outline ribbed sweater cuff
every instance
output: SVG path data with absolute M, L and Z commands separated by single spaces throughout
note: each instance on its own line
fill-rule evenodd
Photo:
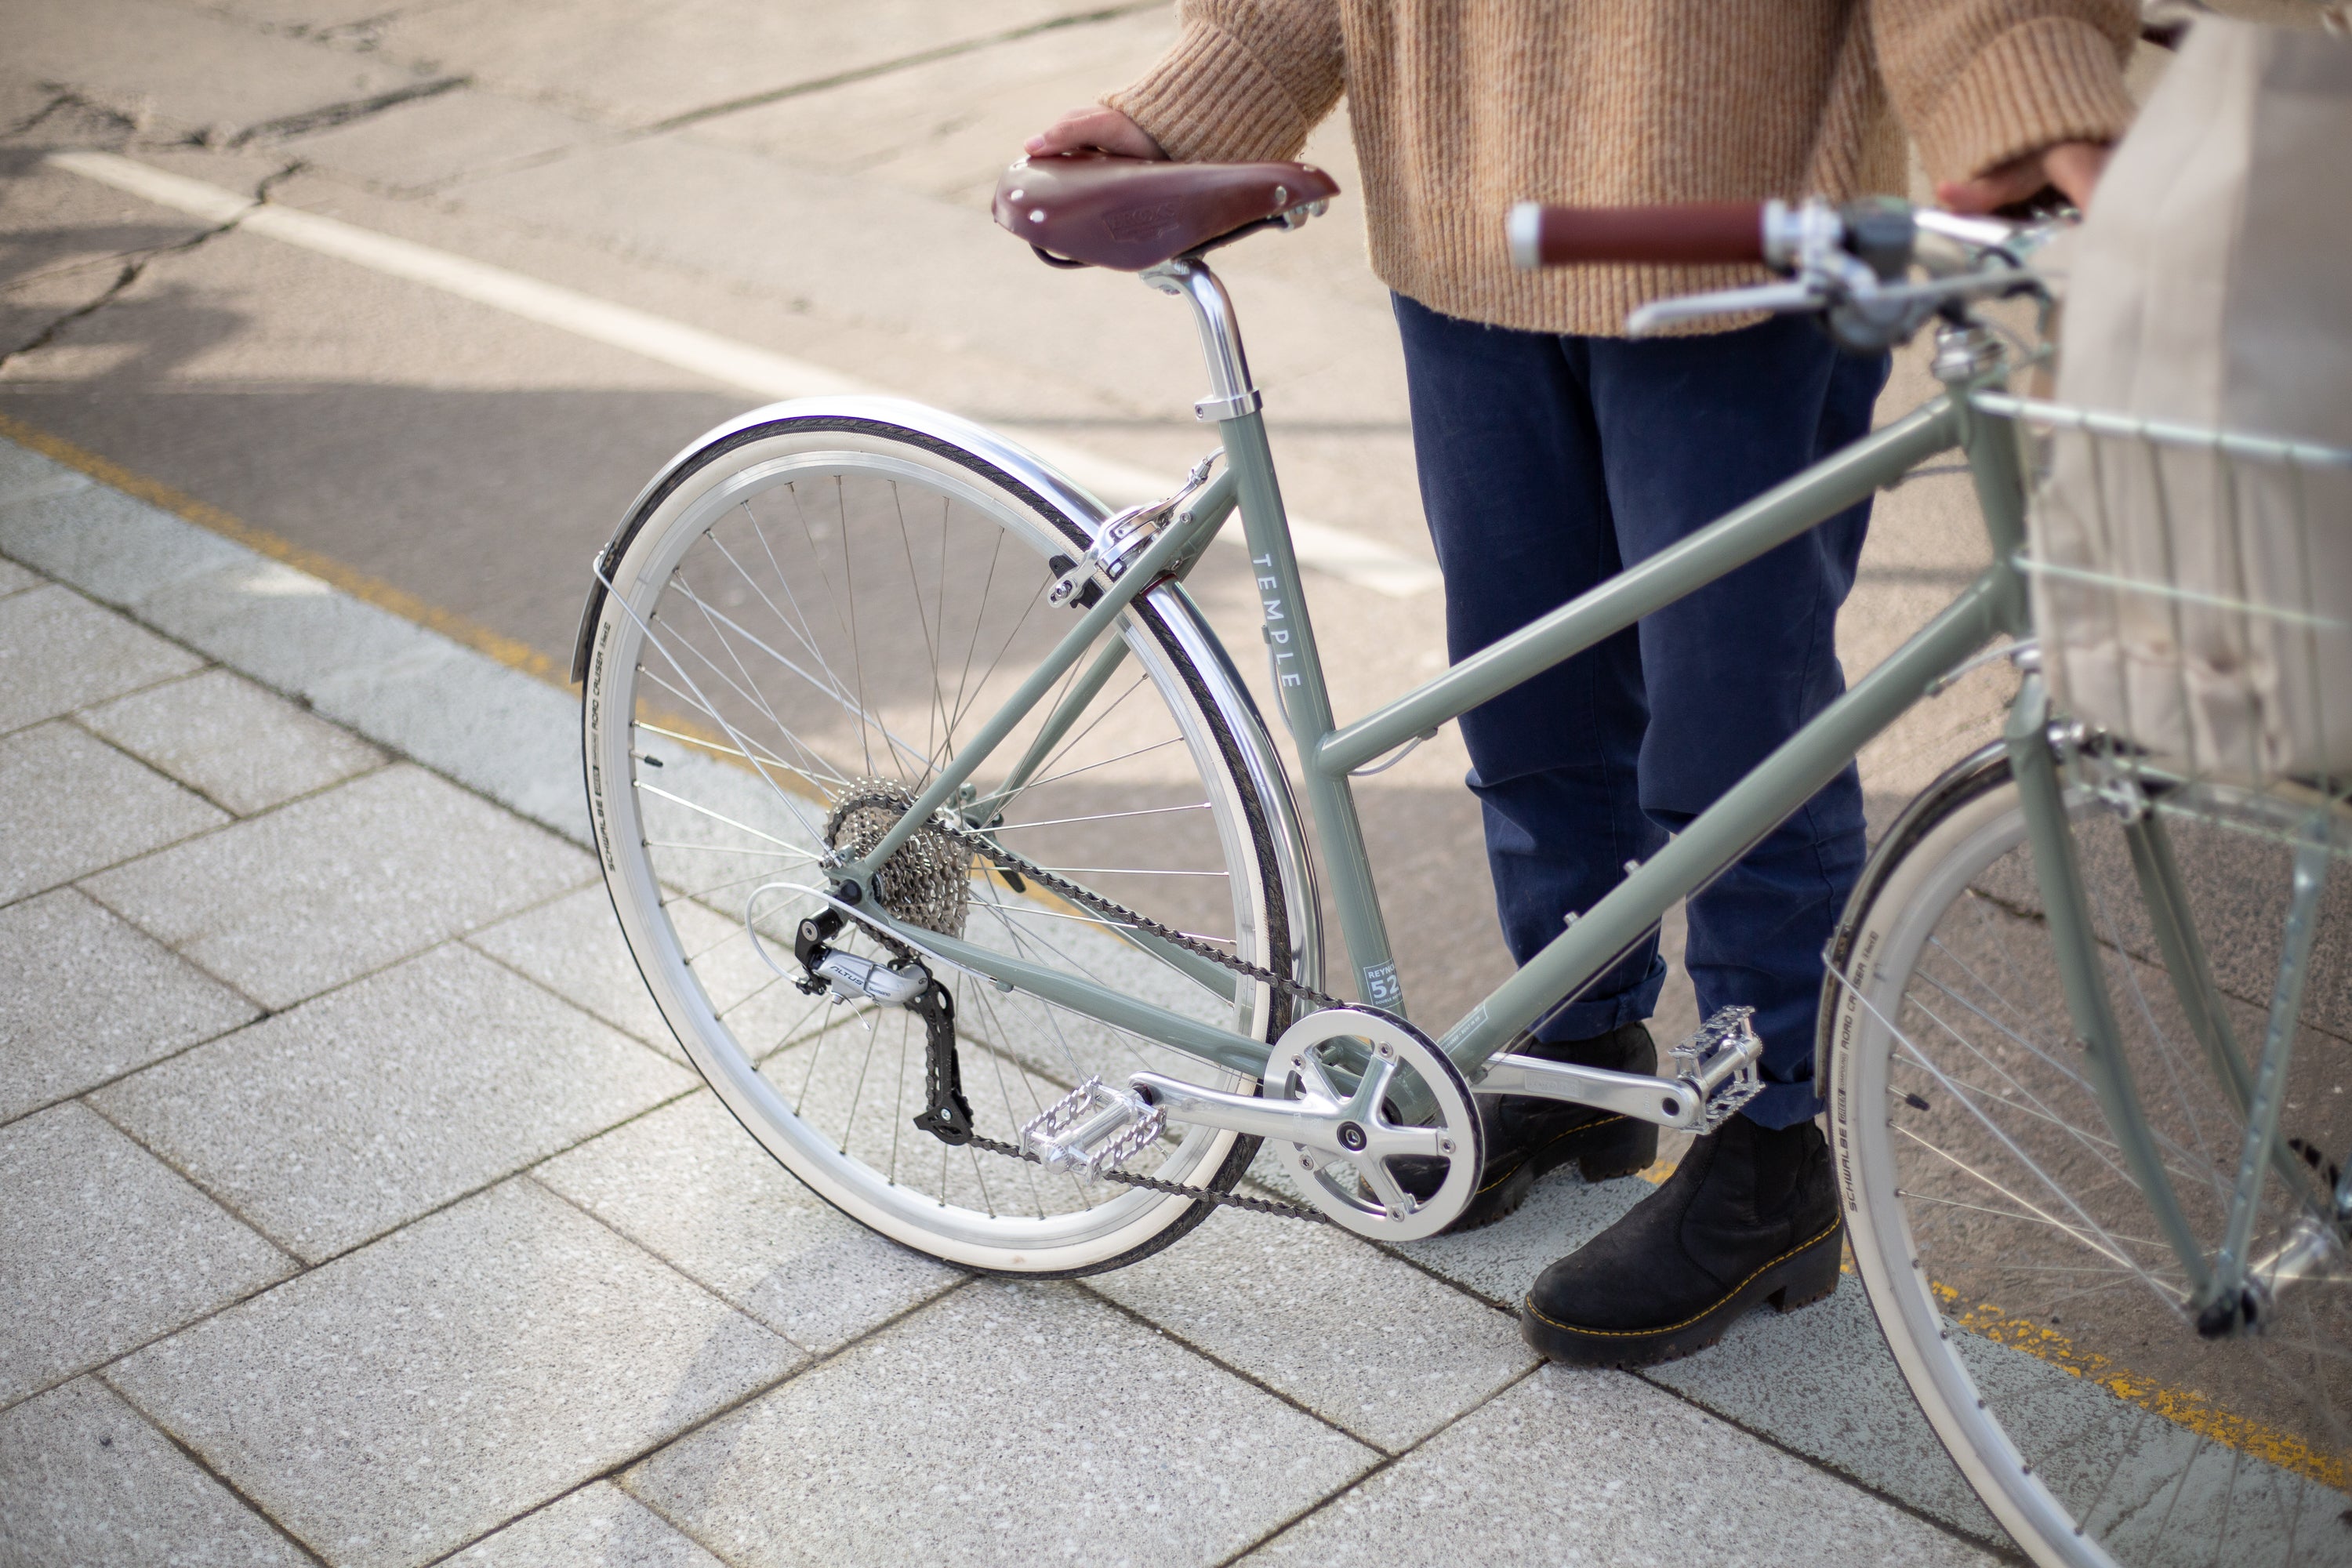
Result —
M 2042 18 L 2000 33 L 1949 85 L 1925 124 L 1914 127 L 1924 163 L 1934 179 L 1967 179 L 2018 157 L 2068 141 L 2114 142 L 2128 128 L 2136 110 L 2126 89 L 2116 43 L 2092 25 L 2068 18 Z
M 1174 160 L 1208 162 L 1290 158 L 1303 143 L 1311 127 L 1272 74 L 1233 36 L 1209 23 L 1189 22 L 1176 43 L 1141 79 L 1102 100 L 1135 120 Z

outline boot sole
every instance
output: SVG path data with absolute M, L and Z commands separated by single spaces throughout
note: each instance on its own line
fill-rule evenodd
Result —
M 1522 1334 L 1530 1346 L 1553 1362 L 1582 1367 L 1636 1367 L 1678 1359 L 1717 1343 L 1731 1325 L 1753 1308 L 1767 1302 L 1784 1314 L 1825 1299 L 1834 1290 L 1840 1272 L 1843 1230 L 1842 1217 L 1822 1233 L 1765 1264 L 1709 1309 L 1679 1323 L 1647 1331 L 1583 1329 L 1545 1317 L 1529 1300 L 1522 1304 Z
M 1656 1160 L 1658 1129 L 1653 1124 L 1621 1116 L 1572 1131 L 1521 1163 L 1495 1184 L 1475 1194 L 1465 1211 L 1444 1234 L 1457 1234 L 1488 1226 L 1508 1216 L 1523 1205 L 1537 1181 L 1566 1163 L 1578 1163 L 1583 1181 L 1592 1184 L 1634 1174 L 1650 1167 Z

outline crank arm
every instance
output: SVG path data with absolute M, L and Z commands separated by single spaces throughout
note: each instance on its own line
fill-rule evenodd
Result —
M 1709 1133 L 1761 1089 L 1757 1069 L 1763 1048 L 1749 1022 L 1753 1009 L 1731 1005 L 1718 1010 L 1688 1039 L 1672 1048 L 1672 1058 L 1683 1069 L 1671 1079 L 1636 1075 L 1507 1053 L 1490 1058 L 1474 1089 L 1480 1094 L 1517 1094 L 1557 1100 L 1618 1113 L 1673 1130 Z
M 1685 1080 L 1625 1073 L 1502 1052 L 1490 1058 L 1473 1088 L 1481 1095 L 1507 1094 L 1546 1098 L 1613 1112 L 1673 1130 L 1696 1130 L 1704 1119 L 1703 1098 Z
M 1150 1072 L 1137 1072 L 1129 1078 L 1129 1089 L 1160 1110 L 1168 1121 L 1206 1125 L 1297 1145 L 1342 1159 L 1440 1154 L 1442 1135 L 1436 1128 L 1383 1126 L 1376 1117 L 1357 1115 L 1353 1106 L 1316 1094 L 1297 1101 L 1274 1101 L 1210 1089 Z

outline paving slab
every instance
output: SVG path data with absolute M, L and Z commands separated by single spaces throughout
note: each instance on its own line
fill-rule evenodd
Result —
M 91 709 L 80 715 L 80 723 L 239 816 L 250 816 L 384 763 L 381 751 L 228 671 L 215 668 Z
M 14 442 L 0 442 L 0 531 L 7 528 L 7 520 L 17 507 L 90 490 L 95 483 L 88 476 Z
M 89 880 L 94 896 L 199 964 L 270 1007 L 278 1009 L 589 880 L 593 867 L 580 851 L 421 769 L 402 763 Z
M 63 721 L 51 721 L 0 739 L 0 904 L 35 893 L 194 835 L 230 820 L 226 814 L 110 746 Z
M 286 1257 L 83 1105 L 68 1101 L 0 1130 L 0 1405 L 100 1363 L 283 1276 L 294 1266 Z
M 1848 1274 L 1829 1300 L 1794 1314 L 1751 1313 L 1733 1327 L 1717 1344 L 1685 1360 L 1645 1370 L 1645 1378 L 1753 1430 L 1770 1432 L 1778 1442 L 1981 1540 L 2005 1544 L 2006 1536 L 1967 1484 L 1920 1412 L 1885 1344 L 1858 1279 Z
M 13 595 L 41 585 L 45 580 L 4 558 L 0 558 L 0 596 Z
M 336 719 L 582 844 L 590 842 L 589 825 L 579 775 L 580 713 L 578 697 L 546 682 L 523 679 L 480 653 L 412 626 L 410 647 L 378 664 L 356 664 L 308 679 L 297 687 L 321 714 Z
M 1515 1312 L 1540 1270 L 1589 1240 L 1655 1189 L 1651 1184 L 1633 1176 L 1596 1184 L 1584 1183 L 1571 1167 L 1556 1172 L 1538 1184 L 1520 1208 L 1503 1221 L 1475 1231 L 1397 1246 L 1395 1250 L 1431 1271 L 1453 1280 L 1507 1310 Z M 1265 1163 L 1254 1163 L 1252 1178 L 1264 1180 Z
M 824 1354 L 966 1277 L 961 1272 L 888 1241 L 840 1214 L 790 1175 L 707 1090 L 633 1121 L 540 1166 L 538 1178 L 698 1281 L 809 1351 Z
M 127 1359 L 109 1373 L 115 1387 L 317 1552 L 353 1568 L 401 1568 L 432 1560 L 569 1490 L 784 1374 L 801 1359 L 792 1346 L 524 1178 L 480 1194 Z
M 687 1072 L 468 949 L 451 944 L 120 1081 L 94 1098 L 100 1109 L 295 1254 L 311 1262 L 343 1251 L 693 1087 Z
M 1223 1209 L 1176 1246 L 1129 1267 L 1090 1279 L 1089 1287 L 1390 1453 L 1399 1451 L 1478 1405 L 1535 1363 L 1514 1319 L 1342 1232 L 1270 1215 Z
M 446 1568 L 554 1568 L 560 1564 L 593 1564 L 597 1568 L 723 1568 L 717 1558 L 610 1482 L 598 1481 L 521 1519 L 446 1561 Z
M 630 1490 L 739 1568 L 848 1563 L 1030 1563 L 1049 1557 L 1102 1563 L 1217 1563 L 1368 1468 L 1376 1454 L 1068 1285 L 978 1281 L 653 1456 L 623 1476 Z
M 234 546 L 227 555 L 205 554 L 184 536 L 211 537 L 177 518 L 148 509 L 124 521 L 125 533 L 168 540 L 170 552 L 187 557 L 186 567 L 159 583 L 118 585 L 143 619 L 276 690 L 299 696 L 319 711 L 487 794 L 583 844 L 589 837 L 576 778 L 577 700 L 559 688 L 515 675 L 496 661 L 377 606 L 339 592 L 317 577 Z M 110 600 L 108 569 L 43 540 L 26 540 L 17 553 Z M 7 542 L 5 513 L 0 513 L 0 545 Z
M 1975 1537 L 1996 1542 L 2004 1539 L 1934 1436 L 1890 1357 L 1857 1279 L 1848 1274 L 1830 1300 L 1790 1315 L 1759 1310 L 1742 1318 L 1716 1347 L 1641 1375 L 1750 1429 L 1770 1432 L 1784 1445 Z M 1633 1177 L 1591 1186 L 1564 1170 L 1545 1180 L 1517 1214 L 1487 1229 L 1398 1247 L 1396 1251 L 1513 1312 L 1541 1268 L 1580 1246 L 1654 1189 Z
M 5 1122 L 252 1020 L 259 1009 L 72 889 L 61 889 L 0 910 L 0 949 L 9 959 L 0 969 L 0 1122 Z
M 0 605 L 0 732 L 16 729 L 201 668 L 202 659 L 65 588 L 54 584 L 11 595 Z
M 310 1559 L 192 1461 L 102 1383 L 86 1375 L 0 1413 L 0 1563 L 23 1565 L 104 1564 L 110 1568 L 293 1568 Z
M 136 605 L 141 617 L 219 660 L 281 691 L 301 691 L 346 669 L 373 670 L 425 647 L 451 645 L 393 613 L 337 591 L 320 578 L 248 552 L 204 574 L 188 575 L 143 595 Z
M 1547 1367 L 1282 1533 L 1244 1561 L 1254 1563 L 1380 1562 L 1560 1568 L 1569 1564 L 1643 1563 L 1975 1564 L 1995 1561 L 1981 1552 L 1664 1393 L 1621 1373 Z
M 683 1063 L 687 1057 L 653 999 L 624 939 L 605 888 L 599 882 L 474 933 L 467 942 L 563 995 L 571 1002 Z M 730 921 L 688 900 L 670 906 L 686 952 L 701 955 L 694 966 L 715 1007 L 724 1014 L 747 999 L 771 989 L 776 978 L 740 937 L 741 922 Z
M 246 548 L 186 523 L 166 512 L 13 446 L 9 449 L 42 467 L 20 462 L 16 470 L 26 476 L 8 500 L 8 490 L 0 490 L 0 551 L 105 603 L 129 608 L 174 584 L 259 559 Z

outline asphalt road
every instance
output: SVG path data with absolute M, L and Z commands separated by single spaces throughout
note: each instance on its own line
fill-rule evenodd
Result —
M 1117 276 L 1047 272 L 985 216 L 995 173 L 1032 127 L 1138 71 L 1171 33 L 1160 0 L 1083 10 L 1064 0 L 973 8 L 925 0 L 856 7 L 716 0 L 688 7 L 428 1 L 385 14 L 366 0 L 100 0 L 74 6 L 8 0 L 0 23 L 0 410 L 560 664 L 568 650 L 592 552 L 647 475 L 700 431 L 759 400 L 737 388 L 436 289 L 133 197 L 45 162 L 58 149 L 110 149 L 153 167 L 514 271 L 1151 471 L 1172 474 L 1213 444 L 1189 414 L 1202 374 L 1181 308 Z M 1359 213 L 1344 195 L 1328 220 L 1224 253 L 1293 504 L 1300 513 L 1425 563 L 1399 357 L 1384 291 L 1363 263 Z M 1463 755 L 1452 731 L 1360 791 L 1414 1015 L 1441 1027 L 1508 970 L 1490 909 Z M 1850 669 L 1872 663 L 1934 610 L 1983 557 L 1959 479 L 1921 479 L 1885 498 L 1842 636 Z M 1318 572 L 1309 589 L 1343 717 L 1442 668 L 1440 595 L 1397 597 Z M 1864 757 L 1877 817 L 1967 747 L 2001 695 L 1990 679 L 1916 716 Z M 1195 582 L 1235 647 L 1255 637 L 1247 585 L 1230 559 Z M 1356 185 L 1343 119 L 1319 132 L 1307 154 Z M 1896 412 L 1930 390 L 1912 354 L 1886 396 Z M 1664 1022 L 1678 1029 L 1691 1012 L 1678 984 Z

